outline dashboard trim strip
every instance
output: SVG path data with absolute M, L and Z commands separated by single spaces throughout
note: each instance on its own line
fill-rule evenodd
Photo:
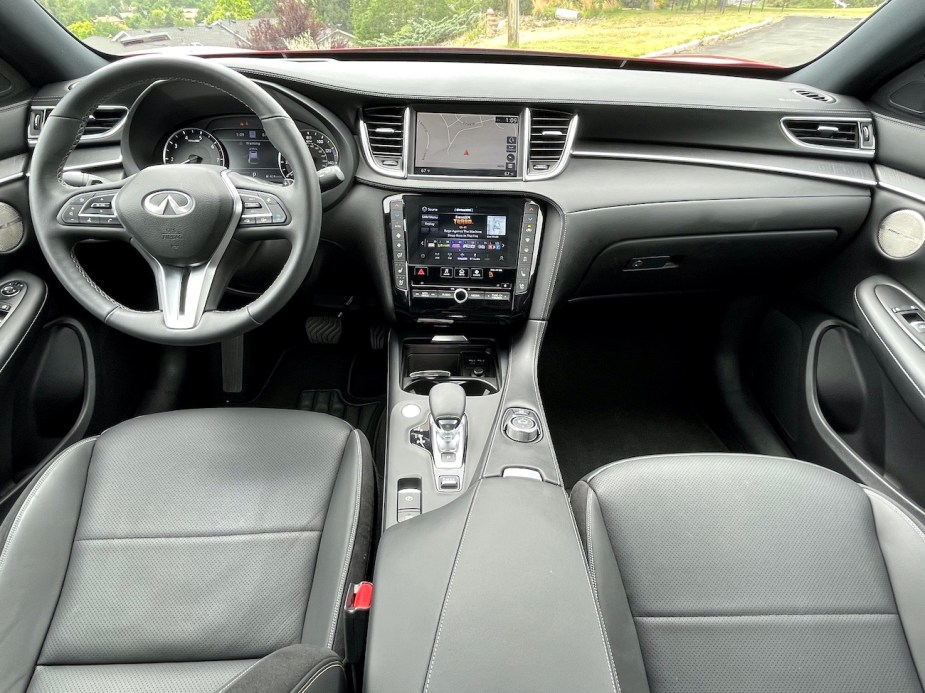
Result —
M 609 151 L 589 149 L 573 149 L 572 154 L 573 158 L 589 158 L 676 163 L 712 166 L 772 173 L 839 182 L 871 188 L 876 187 L 877 182 L 872 175 L 870 179 L 819 171 L 739 161 L 717 157 L 689 156 L 674 154 L 663 154 L 626 151 Z

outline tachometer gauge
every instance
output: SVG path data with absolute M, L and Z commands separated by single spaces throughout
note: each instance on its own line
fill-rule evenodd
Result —
M 172 134 L 168 139 L 164 147 L 163 156 L 163 164 L 210 164 L 224 167 L 226 163 L 225 151 L 219 141 L 211 134 L 201 128 L 184 128 Z
M 339 153 L 333 140 L 326 135 L 316 130 L 303 130 L 304 138 L 317 170 L 330 166 L 334 166 L 339 163 Z M 280 170 L 286 179 L 292 179 L 292 172 L 284 157 L 280 153 L 279 158 Z

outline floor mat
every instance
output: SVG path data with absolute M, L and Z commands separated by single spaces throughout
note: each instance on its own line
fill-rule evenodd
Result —
M 260 392 L 249 404 L 253 406 L 312 411 L 333 415 L 350 423 L 366 434 L 375 452 L 379 433 L 379 420 L 384 409 L 386 366 L 384 352 L 358 352 L 339 346 L 314 345 L 292 348 L 282 354 Z
M 714 412 L 711 396 L 713 387 L 712 342 L 715 326 L 700 311 L 690 311 L 676 305 L 667 310 L 655 302 L 632 303 L 628 301 L 571 309 L 551 322 L 540 359 L 539 374 L 540 389 L 554 447 L 566 487 L 571 488 L 584 474 L 613 461 L 640 455 L 687 452 L 724 451 L 728 448 L 707 422 Z
M 303 390 L 299 397 L 296 409 L 327 414 L 341 419 L 349 423 L 364 433 L 369 440 L 373 441 L 377 433 L 378 425 L 382 412 L 382 402 L 378 401 L 361 403 L 355 403 L 347 401 L 341 392 L 335 389 L 326 389 L 322 390 Z

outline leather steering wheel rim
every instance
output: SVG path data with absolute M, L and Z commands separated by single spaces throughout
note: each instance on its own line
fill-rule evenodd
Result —
M 70 91 L 47 117 L 31 160 L 29 202 L 37 240 L 53 272 L 79 303 L 108 326 L 144 340 L 166 344 L 191 345 L 211 343 L 243 334 L 265 322 L 293 296 L 311 267 L 320 236 L 322 206 L 320 188 L 312 158 L 294 121 L 268 93 L 244 76 L 221 64 L 199 58 L 155 55 L 121 59 L 89 75 Z M 259 118 L 269 140 L 286 159 L 293 173 L 293 182 L 280 186 L 199 164 L 195 176 L 216 181 L 201 201 L 181 189 L 176 197 L 193 199 L 203 210 L 214 208 L 217 221 L 202 244 L 205 252 L 215 243 L 214 256 L 178 259 L 158 257 L 150 248 L 166 248 L 167 241 L 182 254 L 183 243 L 195 245 L 196 228 L 187 228 L 185 233 L 159 233 L 166 229 L 172 231 L 183 221 L 147 217 L 137 208 L 143 197 L 127 191 L 131 185 L 148 193 L 144 204 L 155 193 L 182 188 L 182 180 L 193 181 L 188 168 L 177 165 L 152 166 L 120 181 L 77 188 L 65 184 L 62 176 L 66 161 L 78 143 L 91 113 L 126 88 L 166 80 L 191 81 L 226 92 Z M 158 287 L 159 311 L 139 311 L 119 304 L 92 281 L 74 255 L 74 245 L 90 238 L 130 241 L 152 265 Z M 212 285 L 221 257 L 232 241 L 253 241 L 285 238 L 290 243 L 290 254 L 281 271 L 267 290 L 250 304 L 233 311 L 205 309 L 209 294 L 224 287 Z M 95 228 L 62 222 L 64 211 L 78 195 L 116 193 L 113 202 L 121 227 Z M 286 222 L 263 226 L 241 226 L 241 195 L 276 198 L 286 215 Z M 168 324 L 168 317 L 196 302 L 173 307 L 172 300 L 188 300 L 197 287 L 203 294 L 197 311 L 187 309 L 183 327 Z M 209 276 L 205 286 L 193 285 L 193 276 Z M 218 192 L 218 175 L 226 185 Z M 183 299 L 174 297 L 171 286 Z

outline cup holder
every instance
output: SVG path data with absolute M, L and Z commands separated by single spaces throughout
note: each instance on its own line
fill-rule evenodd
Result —
M 469 379 L 449 378 L 447 379 L 422 379 L 414 380 L 407 384 L 404 390 L 410 393 L 425 396 L 429 395 L 431 389 L 437 384 L 444 382 L 452 382 L 462 386 L 467 396 L 483 396 L 497 394 L 498 388 L 492 383 L 485 380 L 477 379 Z

